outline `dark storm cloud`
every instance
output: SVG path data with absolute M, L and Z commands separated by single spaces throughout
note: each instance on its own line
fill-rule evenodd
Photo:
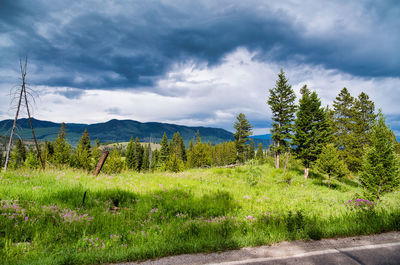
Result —
M 5 65 L 14 65 L 18 54 L 29 51 L 30 62 L 35 65 L 35 73 L 40 73 L 40 77 L 35 80 L 36 85 L 65 86 L 80 88 L 99 88 L 150 87 L 170 69 L 173 64 L 187 61 L 217 65 L 225 55 L 241 46 L 258 53 L 255 59 L 284 63 L 289 61 L 322 65 L 327 68 L 340 70 L 355 75 L 373 77 L 400 77 L 400 58 L 397 46 L 400 39 L 398 31 L 392 27 L 399 24 L 400 11 L 397 2 L 384 2 L 377 4 L 368 1 L 365 9 L 371 11 L 382 32 L 376 32 L 377 36 L 387 33 L 392 35 L 384 40 L 376 39 L 373 34 L 351 34 L 346 31 L 346 24 L 339 23 L 328 31 L 320 34 L 305 34 L 306 26 L 292 18 L 282 10 L 271 10 L 258 13 L 256 6 L 249 8 L 233 4 L 227 7 L 222 3 L 218 10 L 197 3 L 184 8 L 179 8 L 156 1 L 148 1 L 142 3 L 126 2 L 115 2 L 115 6 L 107 6 L 108 1 L 83 4 L 75 6 L 69 1 L 52 1 L 51 6 L 47 1 L 0 1 L 0 32 L 12 40 L 13 45 L 1 48 L 0 56 Z
M 59 94 L 67 98 L 68 99 L 78 99 L 83 95 L 85 94 L 85 91 L 80 89 L 67 88 L 63 90 L 59 90 L 54 93 Z

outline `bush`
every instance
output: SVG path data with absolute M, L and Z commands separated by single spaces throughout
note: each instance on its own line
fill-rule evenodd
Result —
M 24 165 L 25 163 L 25 166 L 31 169 L 35 169 L 39 168 L 40 164 L 37 156 L 36 153 L 32 152 L 29 152 L 27 156 Z
M 184 170 L 184 165 L 183 161 L 174 154 L 170 156 L 166 164 L 166 170 L 174 172 L 179 172 Z
M 119 153 L 117 149 L 114 149 L 107 159 L 103 167 L 102 171 L 107 174 L 112 174 L 119 173 L 122 171 L 124 164 L 120 154 Z

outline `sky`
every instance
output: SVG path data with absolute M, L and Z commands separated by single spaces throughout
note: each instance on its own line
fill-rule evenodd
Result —
M 354 97 L 365 91 L 387 117 L 387 121 L 396 134 L 400 135 L 400 1 L 297 0 L 277 1 L 242 0 L 196 1 L 171 0 L 163 1 L 89 0 L 85 1 L 45 0 L 0 0 L 0 120 L 14 118 L 16 103 L 11 96 L 20 83 L 19 59 L 28 53 L 28 72 L 26 78 L 35 100 L 31 100 L 34 118 L 58 122 L 91 123 L 103 122 L 113 119 L 129 119 L 145 122 L 164 122 L 192 126 L 207 126 L 223 128 L 232 131 L 236 116 L 242 111 L 254 127 L 254 134 L 267 134 L 271 125 L 271 111 L 266 103 L 270 89 L 274 87 L 280 69 L 284 70 L 291 85 L 298 97 L 300 88 L 305 84 L 319 95 L 323 105 L 330 105 L 343 87 L 347 87 Z M 20 117 L 26 117 L 26 112 L 22 112 Z

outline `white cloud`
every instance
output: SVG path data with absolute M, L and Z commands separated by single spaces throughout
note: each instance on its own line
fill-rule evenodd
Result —
M 346 86 L 355 97 L 362 91 L 366 92 L 376 103 L 377 108 L 381 107 L 385 114 L 400 115 L 398 104 L 400 100 L 400 95 L 396 92 L 400 86 L 400 78 L 365 78 L 355 77 L 338 71 L 328 70 L 319 66 L 290 64 L 286 65 L 279 65 L 272 63 L 261 62 L 254 59 L 255 54 L 245 49 L 239 49 L 224 58 L 220 65 L 212 67 L 190 63 L 176 65 L 157 85 L 157 92 L 146 92 L 145 88 L 128 90 L 124 89 L 110 91 L 98 89 L 88 90 L 76 97 L 66 97 L 65 94 L 80 91 L 74 88 L 37 86 L 33 88 L 40 92 L 40 99 L 37 103 L 34 113 L 37 118 L 51 121 L 85 123 L 103 122 L 113 118 L 138 120 L 143 122 L 150 121 L 167 122 L 188 125 L 198 125 L 220 127 L 230 130 L 237 114 L 243 111 L 255 127 L 255 134 L 264 134 L 269 130 L 271 113 L 266 103 L 268 95 L 268 90 L 274 86 L 280 67 L 284 68 L 290 83 L 298 95 L 302 85 L 307 84 L 310 89 L 317 91 L 324 105 L 331 104 L 341 89 Z M 12 111 L 8 110 L 7 97 L 1 97 L 0 118 L 10 118 L 14 115 Z M 2 93 L 6 91 L 2 84 Z

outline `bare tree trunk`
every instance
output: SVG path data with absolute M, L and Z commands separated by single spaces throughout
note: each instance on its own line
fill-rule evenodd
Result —
M 304 175 L 305 179 L 308 179 L 309 173 L 309 168 L 307 167 L 306 166 Z
M 8 145 L 7 147 L 6 158 L 4 168 L 5 172 L 6 171 L 8 166 L 11 149 L 13 137 L 15 130 L 18 117 L 20 109 L 22 97 L 23 95 L 23 89 L 21 85 L 20 97 L 19 95 L 19 97 L 17 109 L 14 121 L 11 132 Z M 21 67 L 22 69 L 22 66 Z
M 278 150 L 276 151 L 276 155 L 275 168 L 278 169 L 279 169 L 279 163 L 280 159 L 279 148 L 280 144 L 279 146 L 279 141 L 277 144 L 277 148 Z
M 276 148 L 276 155 L 275 168 L 278 169 L 279 169 L 280 156 L 280 152 L 279 147 L 280 147 L 280 143 L 281 142 L 277 141 Z M 281 128 L 281 124 L 279 121 L 278 126 L 279 130 Z
M 329 189 L 331 185 L 331 177 L 329 173 L 328 175 L 328 185 Z
M 109 152 L 108 151 L 104 151 L 101 156 L 95 169 L 94 175 L 97 176 L 101 170 L 109 154 Z
M 286 171 L 288 162 L 290 155 L 290 151 L 287 152 L 285 163 L 284 166 L 284 174 Z
M 24 94 L 26 109 L 27 107 L 27 112 L 31 129 L 37 152 L 37 156 L 43 170 L 45 169 L 45 166 L 42 160 L 40 150 L 37 141 L 34 131 L 31 118 L 27 96 L 25 84 L 25 80 L 27 64 L 27 56 L 25 60 L 25 65 L 23 69 L 21 62 L 20 65 L 21 65 L 22 83 L 22 89 Z

